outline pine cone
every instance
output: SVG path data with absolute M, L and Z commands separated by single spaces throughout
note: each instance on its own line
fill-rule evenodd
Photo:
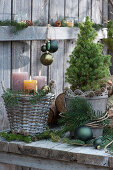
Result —
M 101 89 L 100 89 L 96 91 L 95 92 L 96 95 L 101 95 L 102 93 Z
M 83 93 L 81 90 L 77 89 L 74 91 L 75 95 L 82 95 Z
M 92 91 L 91 91 L 84 96 L 89 97 L 94 97 L 95 95 L 96 94 Z
M 26 20 L 26 24 L 30 25 L 28 26 L 33 26 L 33 22 L 29 20 Z
M 101 92 L 105 92 L 106 88 L 104 87 L 102 87 L 101 90 Z

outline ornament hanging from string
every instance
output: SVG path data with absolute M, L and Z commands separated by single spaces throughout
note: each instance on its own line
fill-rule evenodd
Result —
M 41 51 L 45 53 L 43 54 L 42 55 L 40 59 L 41 63 L 46 66 L 50 65 L 51 63 L 52 65 L 53 60 L 54 60 L 51 54 L 51 53 L 55 53 L 58 49 L 58 44 L 56 40 L 52 40 L 51 36 L 50 27 L 52 25 L 48 24 L 47 27 L 47 32 L 46 43 L 41 47 Z M 55 36 L 56 38 L 56 33 Z

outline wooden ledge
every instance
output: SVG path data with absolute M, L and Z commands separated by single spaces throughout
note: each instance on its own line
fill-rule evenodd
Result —
M 0 41 L 16 41 L 33 40 L 46 40 L 47 34 L 47 27 L 33 26 L 29 26 L 29 27 L 24 29 L 20 31 L 15 34 L 13 33 L 13 29 L 15 28 L 8 26 L 0 26 Z M 79 28 L 71 27 L 50 27 L 49 34 L 48 36 L 50 39 L 65 40 L 77 39 L 77 36 L 79 32 Z M 107 36 L 107 29 L 105 28 L 98 32 L 98 36 L 96 41 L 100 40 L 98 39 L 106 38 Z
M 58 143 L 54 143 L 48 140 L 39 141 L 30 143 L 31 144 L 27 144 L 23 142 L 7 142 L 1 139 L 0 142 L 0 162 L 3 163 L 13 164 L 20 165 L 24 165 L 24 160 L 23 158 L 23 163 L 18 163 L 18 160 L 17 163 L 15 163 L 15 159 L 20 159 L 20 157 L 25 158 L 29 157 L 30 160 L 30 158 L 35 160 L 37 158 L 42 159 L 46 159 L 50 160 L 67 162 L 71 163 L 75 163 L 84 165 L 88 165 L 101 167 L 106 168 L 113 168 L 113 156 L 106 153 L 102 150 L 95 150 L 94 148 L 86 147 L 76 147 L 65 144 Z M 13 156 L 13 159 L 10 163 L 10 158 L 11 160 Z M 30 166 L 29 164 L 30 162 L 27 164 Z

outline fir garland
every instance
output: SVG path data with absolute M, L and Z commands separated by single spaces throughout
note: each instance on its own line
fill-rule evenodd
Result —
M 36 102 L 41 100 L 42 97 L 46 96 L 46 93 L 44 91 L 40 90 L 39 89 L 36 93 L 34 90 L 28 91 L 29 90 L 23 91 L 12 91 L 11 89 L 7 89 L 3 94 L 2 96 L 4 100 L 6 106 L 14 106 L 18 105 L 19 96 L 20 98 L 22 94 L 23 95 L 29 95 L 30 96 L 30 100 L 29 100 L 31 104 L 35 104 Z
M 30 143 L 36 141 L 47 139 L 51 140 L 53 142 L 57 142 L 66 143 L 70 145 L 79 146 L 90 146 L 94 147 L 93 146 L 94 139 L 90 140 L 86 145 L 83 141 L 76 139 L 72 139 L 65 137 L 65 133 L 62 127 L 61 130 L 51 130 L 49 129 L 42 133 L 35 136 L 26 136 L 19 134 L 14 134 L 9 131 L 10 132 L 0 132 L 0 136 L 6 140 L 10 142 L 11 141 L 23 141 L 27 143 Z M 104 128 L 104 130 L 103 137 L 101 137 L 102 141 L 102 145 L 101 145 L 100 149 L 104 149 L 106 145 L 110 143 L 113 139 L 113 127 L 112 129 L 108 128 Z M 108 151 L 111 154 L 113 154 L 113 144 L 109 146 Z
M 16 33 L 28 27 L 29 25 L 25 22 L 20 22 L 9 20 L 5 20 L 7 21 L 0 21 L 0 26 L 13 26 L 14 28 L 13 33 Z
M 98 31 L 103 28 L 108 27 L 104 24 L 99 24 L 93 23 L 92 27 L 97 31 Z M 61 27 L 67 27 L 67 25 L 65 21 L 65 19 L 64 19 L 62 20 L 61 21 Z M 75 27 L 79 27 L 79 24 L 81 23 L 75 23 L 74 25 Z
M 101 29 L 107 27 L 105 25 L 101 24 L 99 24 L 93 23 L 92 27 L 97 31 L 99 31 Z M 75 26 L 78 27 L 79 27 L 79 23 L 75 23 Z

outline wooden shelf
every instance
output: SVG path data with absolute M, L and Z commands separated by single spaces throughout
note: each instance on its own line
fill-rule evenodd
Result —
M 13 27 L 5 26 L 0 26 L 0 41 L 16 41 L 33 40 L 45 40 L 47 35 L 47 27 L 31 26 L 27 28 L 22 30 L 15 34 L 13 32 Z M 79 32 L 79 28 L 62 27 L 50 27 L 49 34 L 49 38 L 53 39 L 62 40 L 66 40 L 77 39 L 77 36 Z M 107 36 L 107 29 L 103 29 L 98 32 L 98 36 L 97 38 L 98 40 L 104 38 L 108 37 Z

